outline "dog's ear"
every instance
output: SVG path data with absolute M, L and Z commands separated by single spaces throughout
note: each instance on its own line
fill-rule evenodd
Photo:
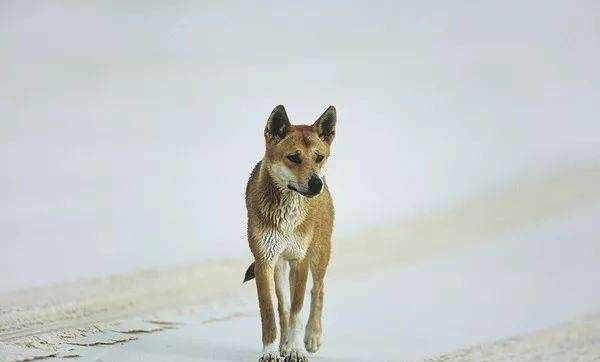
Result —
M 312 126 L 315 130 L 319 137 L 325 141 L 326 143 L 331 144 L 335 135 L 335 129 L 337 117 L 336 110 L 334 106 L 329 106 L 325 111 L 315 122 Z
M 274 108 L 269 117 L 265 129 L 265 137 L 270 138 L 275 142 L 279 142 L 281 140 L 286 136 L 290 129 L 291 125 L 285 109 L 283 105 L 279 105 Z

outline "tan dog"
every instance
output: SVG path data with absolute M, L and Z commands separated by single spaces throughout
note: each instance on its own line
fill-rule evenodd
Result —
M 307 351 L 316 352 L 320 346 L 322 333 L 321 318 L 323 305 L 324 279 L 330 256 L 334 211 L 331 197 L 322 175 L 335 133 L 336 111 L 332 105 L 311 125 L 291 125 L 284 107 L 279 105 L 272 111 L 264 131 L 266 146 L 265 155 L 252 171 L 246 190 L 246 202 L 248 217 L 248 242 L 255 259 L 246 272 L 245 281 L 256 277 L 256 281 L 262 326 L 263 352 L 258 361 L 307 361 Z M 313 281 L 310 315 L 305 331 L 300 320 L 309 268 Z M 279 343 L 273 303 L 273 291 L 277 297 L 281 337 Z M 288 289 L 291 294 L 291 310 L 288 293 Z

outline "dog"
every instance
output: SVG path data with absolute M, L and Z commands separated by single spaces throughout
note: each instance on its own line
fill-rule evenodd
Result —
M 323 175 L 335 134 L 337 118 L 336 110 L 332 105 L 311 125 L 291 125 L 285 109 L 281 104 L 272 110 L 264 130 L 265 148 L 264 158 L 253 168 L 246 188 L 247 226 L 249 246 L 255 260 L 247 269 L 244 282 L 255 278 L 261 319 L 263 349 L 258 362 L 277 361 L 308 361 L 308 352 L 316 352 L 321 345 L 324 280 L 330 257 L 334 215 L 333 202 Z M 309 317 L 304 330 L 301 315 L 309 269 L 313 280 Z M 280 333 L 279 343 L 273 301 L 277 296 Z

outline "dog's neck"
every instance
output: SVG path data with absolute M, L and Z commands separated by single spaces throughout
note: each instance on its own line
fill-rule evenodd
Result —
M 260 172 L 259 179 L 261 186 L 262 194 L 260 198 L 261 202 L 261 211 L 266 218 L 278 229 L 287 230 L 294 229 L 301 222 L 305 215 L 307 199 L 296 192 L 283 187 L 277 184 L 268 170 L 268 165 L 263 161 Z

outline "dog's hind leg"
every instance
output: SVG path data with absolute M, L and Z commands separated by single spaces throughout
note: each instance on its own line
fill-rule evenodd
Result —
M 278 309 L 280 329 L 280 348 L 282 351 L 287 344 L 287 339 L 289 331 L 290 312 L 289 287 L 289 262 L 281 257 L 275 267 L 275 287 L 278 303 Z

